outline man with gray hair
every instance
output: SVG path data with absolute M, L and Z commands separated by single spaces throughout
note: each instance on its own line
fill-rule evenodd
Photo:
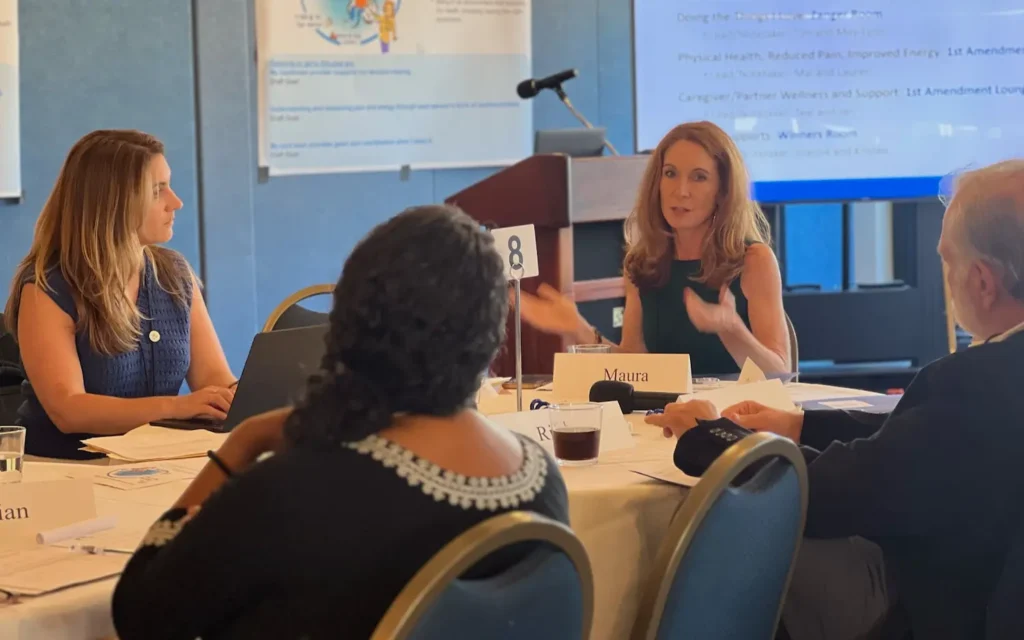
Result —
M 720 417 L 712 406 L 697 401 L 672 405 L 646 420 L 679 436 L 675 460 L 687 460 L 687 447 L 721 438 L 714 451 L 724 451 L 734 440 L 756 431 L 772 431 L 799 442 L 808 465 L 809 495 L 805 535 L 783 611 L 784 629 L 793 640 L 885 638 L 895 611 L 901 614 L 916 638 L 965 639 L 1024 638 L 1024 600 L 1018 592 L 1006 599 L 1012 615 L 998 615 L 989 608 L 1000 581 L 1024 582 L 1024 575 L 1002 573 L 1009 554 L 1024 552 L 1024 396 L 1021 380 L 1024 358 L 1024 160 L 1014 160 L 960 175 L 944 220 L 939 247 L 957 322 L 976 339 L 973 347 L 935 361 L 920 372 L 890 416 L 838 411 L 781 412 L 751 402 L 728 408 Z

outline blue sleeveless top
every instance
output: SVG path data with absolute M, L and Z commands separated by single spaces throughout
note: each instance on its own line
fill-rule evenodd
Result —
M 701 260 L 673 260 L 666 285 L 655 289 L 641 290 L 640 295 L 643 319 L 643 336 L 648 353 L 689 354 L 692 374 L 699 375 L 738 373 L 740 369 L 717 335 L 702 333 L 693 324 L 688 315 L 683 297 L 685 288 L 690 287 L 705 301 L 715 303 L 719 301 L 719 291 L 703 283 L 691 280 L 700 272 Z M 736 310 L 745 325 L 749 328 L 748 302 L 741 290 L 739 277 L 729 284 L 736 301 Z
M 76 332 L 76 345 L 86 393 L 124 398 L 135 398 L 178 395 L 190 365 L 190 317 L 191 295 L 188 306 L 180 306 L 174 298 L 159 286 L 151 263 L 147 255 L 136 304 L 142 316 L 140 342 L 134 350 L 112 356 L 96 353 L 90 345 L 87 333 Z M 26 427 L 26 454 L 68 459 L 89 459 L 97 455 L 79 451 L 81 440 L 89 438 L 94 434 L 65 434 L 54 425 L 27 380 L 22 387 L 25 400 L 19 410 L 20 424 Z M 69 285 L 57 267 L 47 272 L 47 282 L 51 290 L 44 290 L 64 312 L 77 324 L 79 316 Z M 30 277 L 23 284 L 34 283 L 34 278 Z

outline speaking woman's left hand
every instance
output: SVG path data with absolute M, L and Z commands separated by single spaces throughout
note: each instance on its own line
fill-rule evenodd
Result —
M 738 318 L 735 299 L 728 286 L 723 286 L 720 291 L 718 304 L 704 301 L 693 289 L 687 287 L 684 291 L 684 300 L 689 317 L 694 326 L 701 332 L 719 334 L 731 330 L 735 325 Z

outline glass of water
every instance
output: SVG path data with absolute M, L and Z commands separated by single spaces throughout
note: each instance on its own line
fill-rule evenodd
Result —
M 18 426 L 0 426 L 0 484 L 21 482 L 22 472 L 24 453 L 25 435 L 25 428 Z
M 602 344 L 578 344 L 574 345 L 570 345 L 568 349 L 568 353 L 575 354 L 604 354 L 611 353 L 611 349 L 610 345 Z

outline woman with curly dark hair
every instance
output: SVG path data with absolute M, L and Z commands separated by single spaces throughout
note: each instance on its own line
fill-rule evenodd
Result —
M 295 409 L 283 409 L 250 419 L 237 427 L 172 509 L 158 520 L 125 570 L 114 596 L 114 619 L 121 640 L 176 638 L 366 638 L 407 581 L 445 544 L 470 527 L 503 511 L 530 510 L 567 523 L 567 492 L 555 464 L 538 445 L 492 424 L 472 408 L 476 391 L 503 339 L 507 302 L 504 268 L 490 235 L 457 208 L 432 206 L 410 209 L 374 229 L 351 253 L 336 289 L 321 372 L 311 380 L 306 397 Z M 518 558 L 508 556 L 480 571 L 495 571 Z M 256 462 L 268 450 L 275 455 Z

